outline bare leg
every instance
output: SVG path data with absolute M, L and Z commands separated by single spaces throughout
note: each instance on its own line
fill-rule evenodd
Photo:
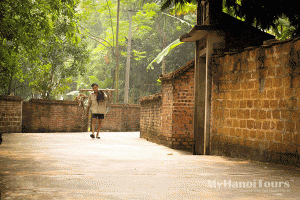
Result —
M 97 118 L 92 118 L 92 134 L 94 134 L 95 128 L 95 126 Z
M 99 136 L 100 128 L 101 130 L 102 120 L 104 119 L 98 119 L 97 132 L 96 138 L 97 137 Z

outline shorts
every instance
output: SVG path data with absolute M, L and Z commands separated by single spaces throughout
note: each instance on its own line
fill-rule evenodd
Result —
M 92 114 L 92 118 L 103 119 L 104 119 L 104 114 Z

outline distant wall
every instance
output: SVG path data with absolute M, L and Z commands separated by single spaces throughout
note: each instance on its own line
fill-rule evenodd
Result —
M 13 96 L 4 96 L 0 95 L 0 133 L 19 133 L 21 132 L 22 120 L 22 101 L 21 97 Z
M 35 133 L 44 132 L 87 132 L 89 124 L 88 119 L 86 117 L 84 108 L 79 106 L 78 101 L 55 100 L 33 99 L 24 102 L 20 97 L 10 96 L 0 96 L 0 133 L 27 132 L 37 132 Z M 101 128 L 106 131 L 140 131 L 140 105 L 136 104 L 112 104 L 112 105 L 109 111 L 106 115 Z
M 84 113 L 83 108 L 78 106 L 78 101 L 53 100 L 31 99 L 31 100 L 23 102 L 23 107 L 22 109 L 23 113 L 22 128 L 22 132 L 80 132 L 84 131 L 84 118 L 83 120 Z
M 120 131 L 124 132 L 129 131 L 139 131 L 140 129 L 140 105 L 136 104 L 112 104 L 110 109 L 106 115 L 105 114 L 105 118 L 103 121 L 101 129 L 103 130 L 116 131 Z

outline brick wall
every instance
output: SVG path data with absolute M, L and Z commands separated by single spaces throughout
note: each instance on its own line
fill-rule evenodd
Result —
M 151 141 L 176 149 L 182 149 L 192 151 L 193 145 L 193 135 L 194 137 L 193 128 L 194 106 L 194 61 L 191 62 L 172 73 L 161 76 L 160 78 L 162 86 L 161 90 L 161 94 L 157 94 L 152 96 L 146 97 L 140 99 L 141 105 L 141 137 L 145 138 Z
M 140 99 L 141 106 L 140 117 L 140 137 L 156 143 L 164 143 L 171 148 L 171 144 L 168 144 L 166 139 L 161 135 L 162 133 L 161 128 L 162 130 L 161 105 L 161 94 L 155 94 L 157 95 L 153 95 L 146 97 L 144 97 Z
M 23 116 L 22 131 L 25 132 L 80 132 L 84 131 L 84 118 L 83 120 L 84 113 L 83 108 L 78 106 L 78 102 L 76 101 L 49 100 L 36 99 L 32 99 L 27 102 L 23 102 Z
M 122 132 L 131 131 L 139 131 L 140 129 L 140 105 L 134 104 L 112 104 L 111 108 L 105 116 L 105 118 L 103 121 L 101 129 L 103 130 L 116 131 L 124 131 Z
M 213 76 L 212 107 L 211 132 L 211 150 L 212 154 L 236 157 L 245 157 L 251 159 L 263 161 L 269 161 L 300 166 L 299 158 L 300 150 L 300 59 L 300 40 L 277 42 L 270 45 L 266 45 L 255 48 L 247 48 L 243 52 L 214 58 L 216 72 Z
M 194 142 L 193 143 L 194 133 L 193 128 L 194 108 L 194 61 L 191 61 L 176 71 L 172 73 L 161 76 L 162 86 L 162 120 L 163 132 L 168 133 L 168 136 L 171 137 L 172 143 L 172 148 L 177 149 L 192 150 Z
M 20 97 L 14 96 L 4 96 L 0 95 L 0 133 L 19 133 L 21 132 L 22 118 L 22 100 Z

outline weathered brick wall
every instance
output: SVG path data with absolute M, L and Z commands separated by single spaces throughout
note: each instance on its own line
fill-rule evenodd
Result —
M 194 62 L 192 61 L 185 66 L 172 73 L 160 77 L 162 85 L 161 94 L 145 97 L 140 99 L 141 105 L 141 137 L 160 144 L 176 149 L 182 149 L 192 151 L 193 147 L 193 140 L 194 136 L 193 129 L 194 105 Z
M 170 147 L 172 147 L 173 143 L 172 136 L 173 138 L 173 91 L 173 87 L 172 80 L 164 80 L 166 81 L 162 81 L 161 94 L 161 125 L 162 123 L 161 134 L 160 143 Z
M 103 121 L 101 129 L 103 130 L 116 131 L 125 131 L 123 132 L 130 131 L 139 131 L 140 129 L 140 105 L 134 104 L 112 104 L 110 109 L 106 115 L 105 114 L 105 118 Z
M 194 128 L 193 124 L 194 118 L 194 62 L 192 61 L 185 66 L 176 71 L 161 78 L 162 82 L 162 97 L 163 104 L 162 119 L 165 120 L 165 125 L 163 122 L 163 127 L 171 126 L 171 132 L 172 148 L 177 149 L 192 150 L 194 144 L 193 139 L 194 141 Z
M 244 157 L 256 160 L 265 161 L 269 161 L 300 166 L 299 158 L 300 150 L 300 62 L 300 40 L 278 42 L 268 46 L 266 45 L 256 48 L 248 48 L 244 52 L 220 57 L 215 57 L 215 69 L 212 97 L 211 143 L 211 150 L 212 154 L 239 157 Z
M 173 143 L 173 147 L 177 149 L 183 149 L 192 150 L 194 144 L 193 139 L 194 141 L 194 68 L 189 68 L 187 72 L 175 79 L 174 97 L 173 126 L 173 138 L 176 138 Z
M 32 99 L 27 102 L 23 102 L 23 116 L 22 131 L 25 132 L 80 132 L 84 131 L 84 113 L 83 108 L 78 106 L 78 102 L 76 101 L 49 100 L 36 99 Z
M 22 120 L 22 101 L 21 97 L 13 96 L 4 96 L 0 95 L 0 133 L 19 133 L 21 132 Z
M 157 94 L 141 98 L 140 101 L 141 105 L 140 116 L 140 137 L 159 144 L 162 138 L 161 133 L 162 133 L 161 128 L 162 130 L 161 115 L 161 94 Z

